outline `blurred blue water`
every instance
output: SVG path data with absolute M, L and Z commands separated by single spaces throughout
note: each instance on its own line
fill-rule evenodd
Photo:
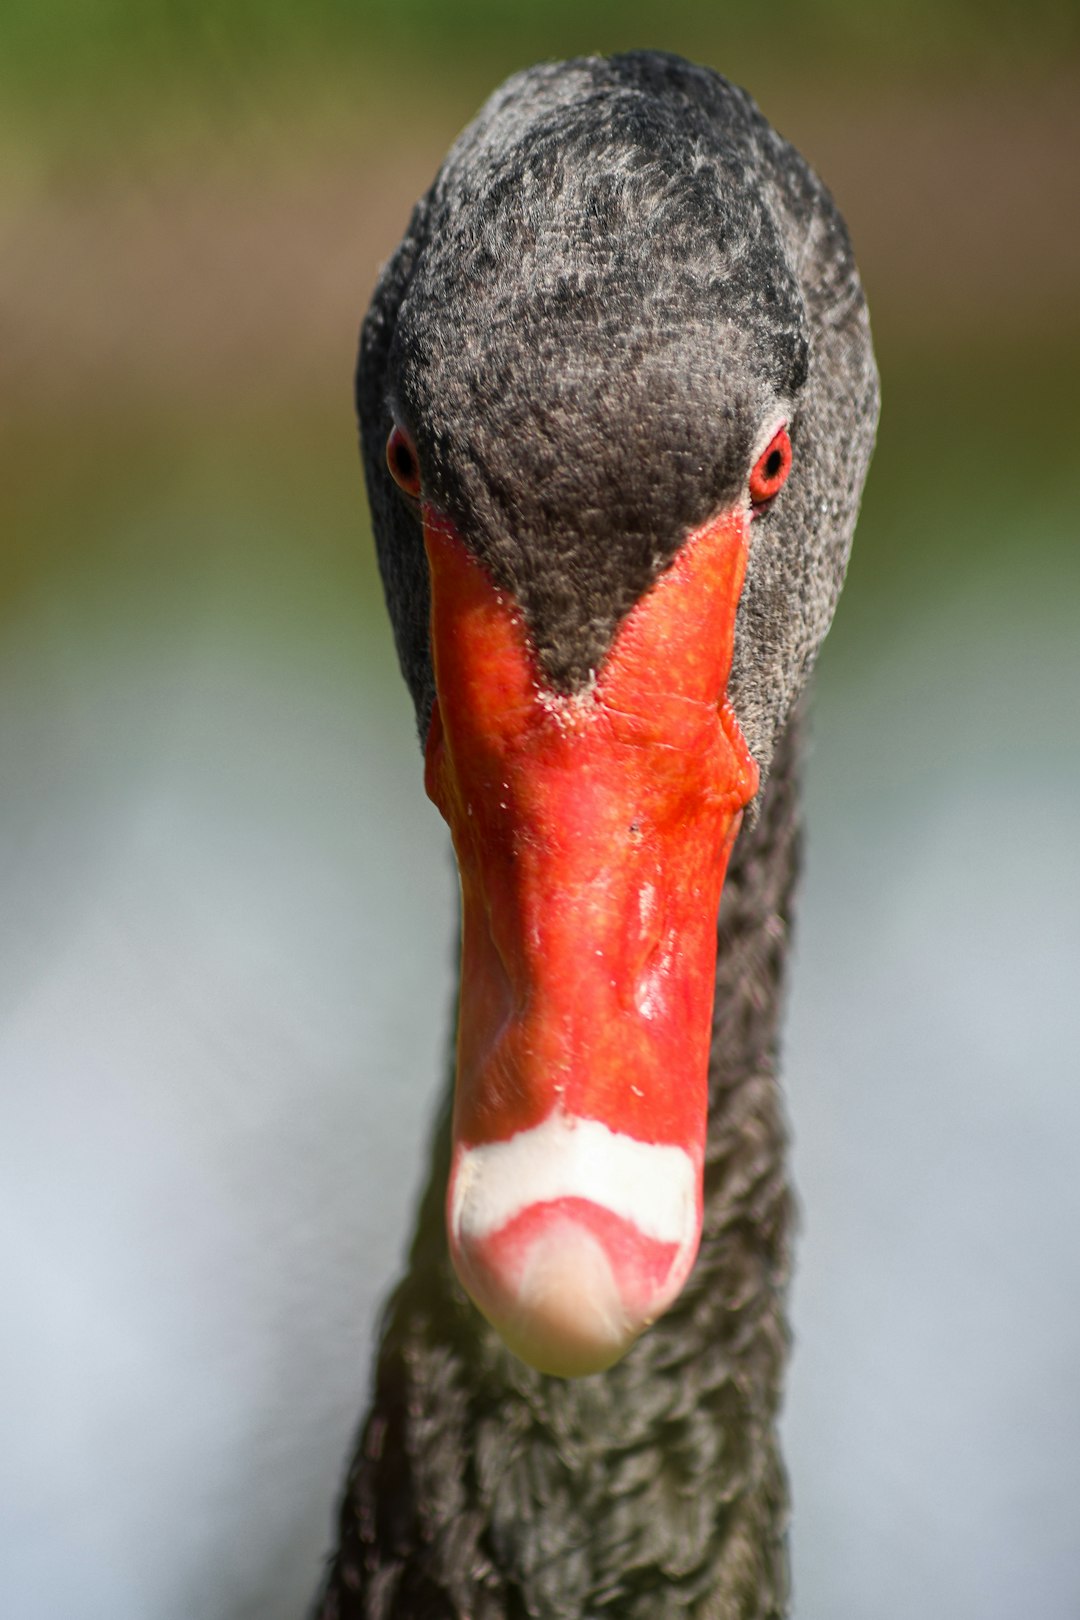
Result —
M 344 587 L 332 560 L 286 526 L 257 546 L 194 547 L 165 593 L 156 552 L 128 550 L 92 575 L 46 575 L 22 599 L 0 651 L 4 906 L 0 966 L 0 1239 L 3 1261 L 0 1613 L 26 1620 L 233 1620 L 298 1616 L 315 1583 L 348 1441 L 363 1404 L 374 1315 L 404 1246 L 443 1057 L 452 980 L 452 879 L 439 820 L 422 795 L 419 753 L 383 622 Z M 824 661 L 808 787 L 811 834 L 785 1061 L 804 1218 L 794 1305 L 797 1342 L 785 1428 L 794 1483 L 797 1613 L 806 1619 L 1072 1620 L 1080 1607 L 1080 1467 L 1076 1034 L 1080 899 L 1075 610 L 1054 563 L 1029 547 L 1022 582 L 1004 564 L 897 611 L 888 634 L 861 635 L 857 598 Z M 197 533 L 205 513 L 176 515 Z

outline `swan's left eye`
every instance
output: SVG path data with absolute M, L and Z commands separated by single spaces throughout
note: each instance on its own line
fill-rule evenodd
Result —
M 763 506 L 776 495 L 788 476 L 792 461 L 792 447 L 786 427 L 781 427 L 771 440 L 751 471 L 749 482 L 750 497 L 754 506 Z
M 403 493 L 413 499 L 420 499 L 421 483 L 419 460 L 415 446 L 410 437 L 402 428 L 395 424 L 388 437 L 386 448 L 386 459 L 388 468 L 394 480 Z

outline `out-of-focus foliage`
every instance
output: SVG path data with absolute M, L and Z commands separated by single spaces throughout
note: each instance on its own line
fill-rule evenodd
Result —
M 666 0 L 661 17 L 654 0 L 545 0 L 543 4 L 510 5 L 501 0 L 314 0 L 300 7 L 291 0 L 232 0 L 219 6 L 210 0 L 102 0 L 90 7 L 81 0 L 7 0 L 2 30 L 6 49 L 17 53 L 19 65 L 66 66 L 78 73 L 109 63 L 116 65 L 167 52 L 177 61 L 211 55 L 226 42 L 246 48 L 255 59 L 305 49 L 332 56 L 339 48 L 408 48 L 411 57 L 445 60 L 443 52 L 488 54 L 496 42 L 505 50 L 576 50 L 587 36 L 618 31 L 641 41 L 692 30 L 716 44 L 756 43 L 762 57 L 808 49 L 814 57 L 854 57 L 867 50 L 898 49 L 907 61 L 962 44 L 984 56 L 1011 52 L 1041 57 L 1065 47 L 1077 38 L 1077 12 L 1069 0 L 900 0 L 773 0 L 766 10 L 748 0 Z
M 766 8 L 747 0 L 559 0 L 517 6 L 502 0 L 283 0 L 144 0 L 7 0 L 0 14 L 0 128 L 64 129 L 93 145 L 109 122 L 183 120 L 193 102 L 210 122 L 230 123 L 259 82 L 302 84 L 332 104 L 338 79 L 350 80 L 355 94 L 383 97 L 389 79 L 407 98 L 398 113 L 407 117 L 431 93 L 476 93 L 513 67 L 547 56 L 655 45 L 725 65 L 726 72 L 748 81 L 811 74 L 828 82 L 916 72 L 925 83 L 942 77 L 970 83 L 986 72 L 1022 73 L 1062 63 L 1080 43 L 1080 7 L 1066 0 L 874 0 L 775 0 Z

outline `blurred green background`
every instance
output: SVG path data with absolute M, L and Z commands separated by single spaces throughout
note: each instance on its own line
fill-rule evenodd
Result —
M 654 44 L 709 63 L 744 85 L 827 179 L 850 223 L 870 301 L 884 385 L 884 414 L 848 587 L 821 665 L 809 791 L 810 845 L 786 1061 L 803 1208 L 787 1433 L 794 1483 L 796 1612 L 807 1619 L 1072 1620 L 1080 1608 L 1077 988 L 1080 962 L 1077 362 L 1080 358 L 1080 28 L 1075 0 L 714 3 L 342 3 L 8 0 L 0 18 L 0 307 L 4 524 L 0 536 L 0 1242 L 3 1282 L 0 1611 L 26 1619 L 236 1620 L 298 1615 L 315 1584 L 349 1435 L 362 1407 L 374 1313 L 402 1249 L 442 1059 L 452 980 L 452 881 L 378 599 L 350 408 L 354 339 L 375 275 L 455 133 L 504 74 L 537 58 Z

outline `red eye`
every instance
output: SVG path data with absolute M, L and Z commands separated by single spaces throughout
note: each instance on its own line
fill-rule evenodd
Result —
M 389 435 L 386 447 L 386 458 L 388 469 L 400 489 L 411 498 L 418 499 L 421 491 L 421 482 L 418 456 L 410 436 L 399 426 L 395 424 Z
M 775 496 L 786 480 L 792 463 L 792 448 L 786 427 L 780 427 L 754 466 L 749 479 L 749 491 L 752 503 L 756 506 L 762 506 Z

